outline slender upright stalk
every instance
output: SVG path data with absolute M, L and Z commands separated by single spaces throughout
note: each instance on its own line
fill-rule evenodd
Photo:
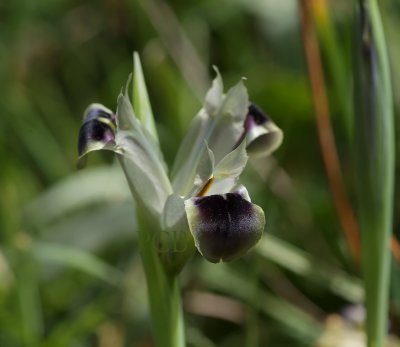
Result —
M 165 249 L 165 245 L 161 245 L 161 232 L 159 222 L 147 213 L 146 208 L 140 204 L 140 199 L 137 199 L 137 208 L 136 212 L 139 227 L 138 234 L 139 247 L 146 277 L 148 298 L 150 306 L 150 310 L 153 327 L 153 336 L 157 347 L 185 347 L 184 327 L 180 288 L 178 278 L 179 271 L 171 271 L 160 257 L 160 252 L 170 252 L 170 249 Z M 146 129 L 156 142 L 158 142 L 158 136 L 140 61 L 138 54 L 134 52 L 133 104 L 134 110 L 136 115 Z M 128 181 L 132 193 L 135 197 L 135 190 L 131 182 Z M 172 242 L 167 242 L 166 245 L 170 246 Z
M 394 144 L 393 107 L 389 65 L 382 23 L 377 0 L 359 0 L 356 9 L 356 22 L 354 74 L 355 88 L 355 128 L 356 152 L 359 216 L 362 247 L 362 267 L 366 291 L 367 325 L 368 347 L 383 347 L 387 329 L 390 262 L 389 242 L 392 229 L 395 151 Z
M 158 232 L 156 223 L 151 223 L 151 219 L 147 218 L 143 210 L 138 209 L 137 214 L 139 225 L 138 235 L 140 251 L 147 282 L 147 289 L 153 327 L 153 335 L 156 347 L 184 347 L 185 345 L 183 316 L 181 302 L 181 294 L 177 275 L 168 273 L 161 262 L 157 249 L 158 241 L 157 237 Z
M 349 73 L 349 69 L 346 65 L 345 56 L 342 48 L 339 44 L 329 11 L 327 0 L 310 0 L 311 4 L 313 16 L 313 20 L 318 36 L 321 50 L 326 61 L 326 72 L 330 79 L 335 98 L 338 104 L 339 115 L 341 120 L 347 137 L 347 141 L 351 143 L 353 124 L 353 116 L 351 92 L 351 86 Z
M 330 122 L 330 118 L 323 71 L 315 32 L 312 21 L 311 5 L 309 0 L 299 0 L 299 4 L 302 34 L 302 38 L 306 63 L 308 71 L 318 133 L 322 155 L 334 204 L 344 233 L 345 238 L 354 262 L 358 262 L 359 256 L 359 250 L 358 227 L 357 222 L 354 216 L 342 182 L 340 163 L 336 149 L 335 141 Z

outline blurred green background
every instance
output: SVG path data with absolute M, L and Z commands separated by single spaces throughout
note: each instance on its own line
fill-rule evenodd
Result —
M 132 69 L 132 52 L 139 51 L 166 161 L 171 164 L 180 141 L 191 119 L 200 108 L 204 95 L 214 75 L 212 64 L 219 68 L 227 88 L 244 76 L 251 99 L 268 113 L 285 133 L 284 143 L 273 157 L 251 162 L 243 178 L 254 202 L 266 209 L 267 233 L 257 248 L 241 260 L 228 265 L 213 265 L 196 255 L 185 268 L 182 279 L 188 346 L 322 346 L 354 346 L 364 338 L 361 332 L 363 291 L 358 267 L 352 263 L 331 197 L 320 151 L 300 36 L 297 2 L 293 0 L 200 0 L 196 1 L 122 0 L 87 1 L 50 0 L 0 1 L 0 303 L 0 346 L 85 347 L 152 346 L 145 282 L 137 249 L 133 206 L 125 179 L 112 156 L 105 154 L 91 155 L 89 167 L 82 171 L 76 170 L 78 132 L 84 109 L 92 102 L 100 102 L 115 110 L 117 96 Z M 342 105 L 351 92 L 351 52 L 353 1 L 329 2 L 328 11 L 332 26 L 327 28 L 334 41 L 333 47 L 320 35 L 332 121 L 349 196 L 354 206 L 352 139 L 348 136 Z M 400 6 L 397 0 L 382 1 L 382 9 L 392 67 L 396 116 L 400 109 L 399 83 L 400 79 Z M 392 274 L 390 329 L 393 339 L 400 334 L 400 266 L 394 262 Z M 394 224 L 395 232 L 400 235 L 397 203 Z M 337 87 L 338 72 L 343 81 L 342 89 Z

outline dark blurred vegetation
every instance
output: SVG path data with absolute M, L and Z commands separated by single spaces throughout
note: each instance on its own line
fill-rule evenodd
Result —
M 274 157 L 254 162 L 248 167 L 244 180 L 254 201 L 266 210 L 267 232 L 258 248 L 239 261 L 228 265 L 212 265 L 196 255 L 183 271 L 182 279 L 188 346 L 344 346 L 344 341 L 361 340 L 362 302 L 363 293 L 358 266 L 352 262 L 331 197 L 320 152 L 300 37 L 297 4 L 295 0 L 148 1 L 19 0 L 0 2 L 0 113 L 0 346 L 84 347 L 151 346 L 151 333 L 147 308 L 145 282 L 136 245 L 135 221 L 131 199 L 123 176 L 110 155 L 91 155 L 90 167 L 79 173 L 75 168 L 77 153 L 77 135 L 84 109 L 90 102 L 100 102 L 115 110 L 116 97 L 132 69 L 132 51 L 139 51 L 166 160 L 171 163 L 180 140 L 190 120 L 200 107 L 205 92 L 213 75 L 212 65 L 219 67 L 227 88 L 244 76 L 252 100 L 265 110 L 284 131 L 285 141 Z M 348 193 L 354 204 L 352 147 L 342 115 L 341 98 L 334 86 L 334 75 L 326 51 L 323 55 L 333 126 Z M 331 1 L 329 6 L 341 71 L 348 94 L 351 90 L 351 50 L 353 1 Z M 399 115 L 400 45 L 400 5 L 394 0 L 385 0 L 382 7 L 392 65 L 396 110 Z M 396 262 L 393 266 L 390 333 L 400 335 L 400 267 Z M 397 203 L 394 226 L 399 237 L 399 216 Z

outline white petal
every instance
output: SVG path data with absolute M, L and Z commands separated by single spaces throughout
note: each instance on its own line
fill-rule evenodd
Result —
M 118 101 L 117 119 L 123 120 L 123 124 L 127 125 L 126 120 L 130 123 L 128 130 L 124 131 L 118 131 L 116 137 L 116 145 L 122 153 L 119 157 L 122 166 L 133 194 L 138 203 L 142 204 L 151 213 L 158 218 L 161 214 L 165 203 L 172 190 L 159 149 L 152 138 L 143 128 L 138 120 L 134 117 L 132 107 L 126 94 L 119 96 Z
M 230 89 L 226 95 L 218 98 L 219 92 L 222 87 L 222 83 L 218 75 L 212 87 L 207 95 L 205 105 L 196 116 L 192 122 L 190 129 L 182 142 L 177 155 L 172 172 L 174 191 L 183 196 L 188 196 L 192 189 L 196 177 L 200 176 L 202 168 L 200 163 L 206 151 L 205 140 L 209 147 L 214 154 L 215 162 L 218 162 L 234 149 L 235 145 L 243 132 L 243 124 L 246 116 L 249 103 L 247 91 L 242 81 Z M 220 102 L 217 108 L 215 102 Z
M 205 99 L 204 103 L 204 107 L 207 113 L 211 115 L 212 115 L 216 114 L 221 104 L 223 95 L 223 84 L 221 76 L 218 69 L 214 66 L 214 70 L 215 70 L 217 75 L 215 79 L 213 81 L 212 86 L 207 93 Z

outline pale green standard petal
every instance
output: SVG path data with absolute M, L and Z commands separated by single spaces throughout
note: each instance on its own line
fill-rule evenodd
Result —
M 239 146 L 229 153 L 223 158 L 220 161 L 215 167 L 212 174 L 212 184 L 210 184 L 207 190 L 206 195 L 211 195 L 228 193 L 232 192 L 232 189 L 237 186 L 237 184 L 240 175 L 244 169 L 247 163 L 248 157 L 246 150 L 246 142 L 244 139 Z
M 204 106 L 205 109 L 208 114 L 212 115 L 216 114 L 221 104 L 223 96 L 223 82 L 220 74 L 218 69 L 214 65 L 214 69 L 216 73 L 216 78 L 214 79 L 211 87 L 207 93 L 205 97 Z
M 125 94 L 121 94 L 118 98 L 118 107 L 116 115 L 102 105 L 92 104 L 87 110 L 80 130 L 78 148 L 80 157 L 78 165 L 82 166 L 86 154 L 92 151 L 105 149 L 113 151 L 119 155 L 120 162 L 125 172 L 131 190 L 137 202 L 146 208 L 155 218 L 160 218 L 163 209 L 168 196 L 172 194 L 172 189 L 160 149 L 152 137 L 134 115 L 132 106 L 125 90 Z
M 222 80 L 217 72 L 217 76 L 213 83 L 213 86 L 207 94 L 204 107 L 199 112 L 193 120 L 189 130 L 182 142 L 175 160 L 172 172 L 173 184 L 174 191 L 183 196 L 188 196 L 192 189 L 196 176 L 201 169 L 199 165 L 206 149 L 205 140 L 214 155 L 215 162 L 219 162 L 225 155 L 233 150 L 238 140 L 243 132 L 243 124 L 246 116 L 249 103 L 247 91 L 242 80 L 228 91 L 226 95 L 222 95 Z
M 242 143 L 235 149 L 222 158 L 215 167 L 214 174 L 215 179 L 222 179 L 226 177 L 237 177 L 241 174 L 245 167 L 247 163 L 248 157 L 246 150 L 246 141 L 242 141 Z
M 158 147 L 150 135 L 145 130 L 134 116 L 132 107 L 126 93 L 120 95 L 118 99 L 117 119 L 130 119 L 132 127 L 126 131 L 118 130 L 116 141 L 118 147 L 121 153 L 119 156 L 120 161 L 135 199 L 150 211 L 156 218 L 160 217 L 166 201 L 169 195 L 172 194 L 172 188 L 167 175 L 165 165 Z
M 153 114 L 148 95 L 142 68 L 139 56 L 136 51 L 134 54 L 134 67 L 133 90 L 133 103 L 134 111 L 143 126 L 157 143 L 159 142 Z

